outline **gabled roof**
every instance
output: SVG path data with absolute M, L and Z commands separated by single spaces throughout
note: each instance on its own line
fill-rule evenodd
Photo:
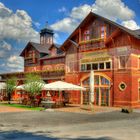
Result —
M 72 33 L 66 40 L 62 45 L 61 48 L 63 48 L 70 40 L 77 32 L 76 31 L 87 23 L 87 21 L 94 17 L 102 20 L 108 23 L 113 25 L 122 30 L 122 31 L 127 33 L 138 39 L 140 39 L 140 30 L 131 30 L 123 26 L 118 24 L 119 23 L 115 23 L 115 22 L 110 20 L 106 18 L 96 14 L 92 12 L 90 12 L 87 16 L 79 25 Z
M 51 46 L 48 44 L 44 45 L 37 43 L 33 42 L 29 42 L 23 50 L 20 55 L 20 56 L 24 56 L 23 55 L 26 49 L 30 46 L 34 47 L 39 53 L 43 53 L 48 54 L 49 52 L 48 48 Z
M 58 54 L 54 56 L 45 56 L 41 58 L 40 59 L 40 60 L 44 60 L 49 59 L 58 58 L 65 57 L 65 56 L 64 52 L 63 54 Z
M 134 30 L 135 34 L 137 34 L 140 38 L 140 29 L 136 30 Z
M 61 45 L 57 44 L 53 44 L 49 47 L 49 51 L 52 47 L 58 48 L 56 49 L 59 49 Z

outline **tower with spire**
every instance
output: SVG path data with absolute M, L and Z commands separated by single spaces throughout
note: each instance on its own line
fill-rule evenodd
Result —
M 42 29 L 41 28 L 40 35 L 40 44 L 43 45 L 47 45 L 45 44 L 52 45 L 53 43 L 53 37 L 54 33 L 50 26 L 49 27 L 48 22 L 46 22 L 46 26 Z

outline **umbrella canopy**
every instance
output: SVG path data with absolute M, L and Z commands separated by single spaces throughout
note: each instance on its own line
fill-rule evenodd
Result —
M 6 83 L 2 82 L 0 84 L 0 91 L 2 89 L 6 89 Z
M 80 86 L 79 86 L 69 83 L 61 81 L 57 81 L 52 83 L 46 84 L 45 83 L 44 90 L 56 90 L 54 91 L 58 90 L 56 91 L 69 90 L 86 90 L 86 89 Z
M 33 84 L 40 85 L 41 83 L 42 87 L 43 88 L 45 84 L 40 82 L 32 82 L 28 84 L 23 84 L 16 87 L 16 89 L 23 90 L 25 89 L 25 86 L 32 86 Z

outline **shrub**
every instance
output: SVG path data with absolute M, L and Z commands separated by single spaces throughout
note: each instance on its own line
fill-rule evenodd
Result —
M 132 113 L 133 111 L 134 110 L 130 107 L 123 107 L 121 111 L 121 112 L 126 113 Z

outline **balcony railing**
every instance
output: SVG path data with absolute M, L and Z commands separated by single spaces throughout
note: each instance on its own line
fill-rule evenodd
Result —
M 96 49 L 100 48 L 104 48 L 105 46 L 105 45 L 104 41 L 100 41 L 100 42 L 91 43 L 87 43 L 79 46 L 79 51 L 87 51 Z
M 79 45 L 82 45 L 91 43 L 100 42 L 104 42 L 105 38 L 95 38 L 93 39 L 88 40 L 84 40 L 80 42 L 79 41 Z
M 53 79 L 57 78 L 55 79 L 60 78 L 60 80 L 63 76 L 64 78 L 65 72 L 64 70 L 59 70 L 57 71 L 44 71 L 30 72 L 31 73 L 37 74 L 41 76 L 43 80 L 44 79 L 50 79 L 48 78 Z M 6 81 L 7 78 L 12 78 L 10 77 L 14 76 L 19 80 L 25 80 L 25 75 L 29 73 L 28 72 L 24 73 L 25 72 L 19 72 L 21 73 L 7 74 L 6 74 L 2 76 L 2 80 Z

